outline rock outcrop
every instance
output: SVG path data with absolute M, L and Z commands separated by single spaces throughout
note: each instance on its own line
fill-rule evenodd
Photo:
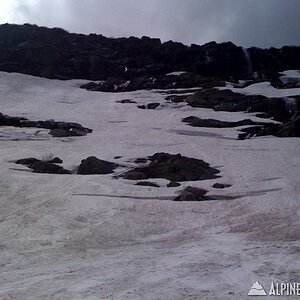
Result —
M 218 178 L 217 174 L 221 171 L 211 167 L 207 163 L 202 160 L 191 158 L 186 157 L 179 154 L 175 155 L 166 153 L 157 153 L 149 157 L 150 163 L 149 165 L 142 167 L 138 167 L 132 170 L 126 172 L 123 176 L 126 179 L 137 180 L 141 179 L 154 178 L 164 178 L 174 182 L 181 181 L 192 181 L 210 179 Z
M 246 119 L 239 121 L 233 122 L 223 121 L 212 119 L 201 119 L 197 117 L 193 116 L 185 118 L 182 121 L 193 127 L 199 127 L 220 128 L 229 128 L 242 126 L 251 125 L 262 125 L 266 123 L 259 122 L 255 122 L 250 119 Z
M 55 137 L 79 136 L 83 136 L 87 134 L 92 132 L 92 129 L 87 128 L 82 126 L 81 124 L 69 122 L 58 122 L 53 120 L 39 121 L 32 121 L 22 117 L 11 117 L 0 113 L 0 126 L 28 127 L 32 127 L 50 129 L 49 134 Z
M 92 156 L 82 160 L 81 163 L 78 168 L 77 174 L 85 175 L 96 174 L 108 174 L 113 173 L 113 171 L 117 166 L 116 164 L 111 162 L 99 159 L 94 156 Z
M 47 28 L 29 24 L 19 25 L 4 24 L 0 26 L 0 71 L 16 72 L 49 78 L 64 79 L 78 79 L 83 78 L 93 80 L 105 80 L 112 78 L 132 79 L 144 76 L 159 76 L 175 71 L 186 71 L 207 77 L 216 77 L 232 81 L 253 76 L 274 79 L 278 79 L 278 71 L 293 69 L 300 69 L 300 47 L 289 47 L 265 49 L 254 48 L 244 49 L 229 42 L 219 44 L 214 41 L 201 46 L 193 44 L 188 46 L 176 42 L 170 41 L 163 43 L 158 39 L 146 37 L 138 38 L 134 37 L 113 39 L 94 34 L 87 35 L 70 33 L 60 28 Z
M 187 188 L 182 191 L 180 195 L 175 198 L 174 201 L 198 201 L 209 200 L 213 200 L 209 197 L 205 196 L 207 192 L 208 191 L 200 188 L 199 188 L 188 186 Z

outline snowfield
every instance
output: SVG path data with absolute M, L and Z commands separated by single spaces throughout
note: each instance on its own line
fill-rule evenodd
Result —
M 136 104 L 119 104 L 116 100 L 131 99 L 140 104 L 155 102 L 165 103 L 165 95 L 157 91 L 140 91 L 116 94 L 87 91 L 79 88 L 83 80 L 62 81 L 43 79 L 25 75 L 0 72 L 0 112 L 12 116 L 22 116 L 32 120 L 54 120 L 77 122 L 95 131 L 83 137 L 52 138 L 46 129 L 28 128 L 0 127 L 0 299 L 159 299 L 163 300 L 202 299 L 248 299 L 247 294 L 254 282 L 259 281 L 267 290 L 272 282 L 299 282 L 300 192 L 300 139 L 267 137 L 236 141 L 238 129 L 194 128 L 182 123 L 181 119 L 192 115 L 202 118 L 213 118 L 226 121 L 236 121 L 247 118 L 263 121 L 251 115 L 242 113 L 217 112 L 207 109 L 193 108 L 182 103 L 163 105 L 156 110 L 138 109 Z M 195 182 L 184 182 L 177 188 L 166 188 L 168 180 L 150 180 L 159 184 L 161 188 L 136 186 L 134 180 L 114 179 L 112 175 L 56 175 L 31 173 L 26 167 L 12 163 L 15 159 L 53 154 L 63 159 L 66 169 L 78 166 L 81 160 L 91 155 L 128 166 L 135 166 L 133 159 L 151 155 L 157 152 L 180 153 L 185 156 L 202 159 L 221 170 L 221 178 Z M 179 191 L 188 185 L 208 189 L 209 195 L 236 196 L 235 200 L 222 200 L 195 202 L 173 202 Z M 256 89 L 269 96 L 294 95 L 296 91 L 282 90 L 275 91 L 265 82 L 234 91 L 254 94 Z M 215 182 L 227 183 L 233 186 L 222 190 L 211 188 Z M 117 175 L 125 169 L 116 169 Z

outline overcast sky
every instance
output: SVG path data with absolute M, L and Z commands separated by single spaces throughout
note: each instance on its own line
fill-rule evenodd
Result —
M 180 41 L 186 44 L 196 43 L 201 44 L 214 40 L 218 42 L 231 41 L 238 45 L 248 47 L 253 46 L 264 47 L 280 47 L 284 45 L 300 45 L 300 0 L 0 0 L 0 23 L 30 23 L 50 27 L 61 27 L 71 32 L 90 33 L 96 33 L 111 37 L 131 36 L 131 35 L 140 37 L 144 35 L 160 38 L 164 41 L 171 40 Z

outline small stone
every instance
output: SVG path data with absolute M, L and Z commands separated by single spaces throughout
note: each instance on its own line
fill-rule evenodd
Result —
M 168 187 L 176 187 L 180 186 L 180 183 L 174 181 L 170 181 L 167 186 Z
M 230 184 L 216 183 L 211 187 L 219 189 L 223 189 L 232 186 Z
M 141 181 L 137 183 L 136 184 L 136 185 L 141 186 L 157 187 L 158 187 L 160 186 L 155 183 L 150 182 L 146 181 Z

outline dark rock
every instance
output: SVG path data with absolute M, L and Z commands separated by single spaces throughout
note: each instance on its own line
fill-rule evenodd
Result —
M 113 171 L 117 166 L 117 165 L 111 162 L 102 160 L 99 159 L 94 156 L 91 156 L 86 159 L 82 160 L 80 165 L 79 165 L 77 173 L 80 174 L 84 175 L 91 174 L 106 174 L 113 173 Z
M 133 173 L 143 174 L 146 178 L 163 178 L 167 179 L 171 181 L 190 181 L 210 179 L 219 178 L 216 174 L 220 172 L 220 171 L 211 167 L 205 162 L 201 160 L 182 156 L 180 154 L 174 155 L 166 153 L 157 153 L 150 157 L 149 156 L 150 162 L 149 166 L 135 168 L 134 170 L 129 171 L 124 174 L 124 178 L 129 179 L 145 179 L 143 178 L 130 178 L 133 176 L 129 176 Z
M 167 185 L 167 187 L 176 187 L 180 186 L 180 183 L 174 181 L 170 181 Z
M 136 101 L 129 99 L 125 99 L 123 100 L 119 100 L 115 102 L 118 103 L 127 104 L 130 103 L 136 103 Z
M 159 103 L 149 103 L 145 105 L 139 105 L 138 108 L 143 109 L 155 109 L 161 104 Z
M 67 129 L 61 128 L 55 128 L 50 130 L 49 133 L 51 135 L 54 137 L 62 137 L 79 136 L 85 136 L 89 131 L 83 128 L 82 129 L 76 128 L 70 127 L 72 128 Z
M 53 136 L 54 137 L 67 137 L 71 136 L 71 135 L 70 131 L 64 129 L 56 128 L 55 129 L 51 129 L 49 132 L 49 134 Z
M 211 187 L 219 189 L 223 189 L 232 186 L 230 184 L 216 183 Z
M 281 125 L 280 125 L 278 129 L 274 135 L 278 137 L 300 137 L 300 112 L 298 112 L 291 120 Z
M 278 121 L 285 121 L 292 115 L 287 106 L 285 98 L 268 98 L 264 96 L 258 95 L 244 95 L 232 92 L 231 90 L 203 89 L 188 97 L 186 101 L 190 106 L 195 107 L 209 108 L 213 109 L 217 111 L 224 111 L 235 112 L 239 111 L 252 112 L 264 112 L 269 117 L 271 117 Z
M 194 44 L 187 46 L 180 43 L 170 41 L 163 43 L 158 39 L 129 37 L 116 39 L 94 34 L 87 35 L 70 33 L 60 28 L 54 28 L 50 29 L 29 24 L 19 25 L 2 24 L 0 28 L 0 70 L 8 72 L 20 72 L 36 76 L 60 79 L 79 79 L 84 78 L 92 80 L 107 80 L 113 77 L 128 80 L 145 76 L 153 76 L 158 77 L 173 71 L 183 70 L 188 72 L 178 76 L 170 75 L 170 80 L 166 78 L 162 81 L 178 82 L 177 85 L 183 85 L 188 82 L 195 87 L 197 79 L 190 76 L 189 73 L 194 73 L 198 76 L 217 77 L 226 80 L 237 81 L 237 79 L 253 79 L 253 74 L 261 78 L 278 79 L 278 71 L 296 69 L 300 69 L 300 47 L 284 47 L 280 49 L 273 48 L 269 49 L 250 48 L 246 51 L 230 42 L 222 43 L 210 42 L 200 46 Z M 150 86 L 151 83 L 143 84 L 143 80 L 139 80 L 137 84 L 133 83 L 131 88 Z M 211 80 L 198 86 L 215 86 L 215 82 Z M 86 87 L 91 90 L 97 89 L 94 84 L 87 84 Z M 118 84 L 116 89 L 122 89 L 121 84 Z M 154 89 L 157 83 L 153 83 Z
M 148 162 L 148 159 L 146 158 L 136 158 L 134 162 L 138 164 L 143 164 Z
M 63 163 L 63 159 L 62 161 L 59 157 L 56 157 L 54 158 L 48 162 L 57 164 L 58 162 L 58 164 Z
M 114 159 L 118 159 L 122 158 L 122 156 L 115 156 Z
M 184 189 L 180 195 L 173 200 L 176 201 L 196 201 L 211 200 L 211 198 L 210 197 L 206 197 L 205 195 L 207 192 L 207 190 L 202 189 L 189 186 L 185 189 Z
M 191 89 L 187 89 L 173 90 L 172 89 L 170 90 L 159 91 L 159 93 L 164 94 L 168 94 L 172 96 L 172 94 L 181 95 L 181 94 L 194 93 L 201 90 L 201 88 L 197 89 L 193 88 L 191 91 Z M 185 95 L 183 96 L 187 97 L 187 95 Z
M 202 127 L 221 128 L 229 128 L 242 126 L 251 125 L 257 125 L 264 124 L 266 123 L 255 122 L 249 119 L 233 122 L 222 121 L 213 119 L 201 119 L 197 117 L 192 116 L 190 117 L 185 118 L 181 121 L 188 123 L 188 125 L 195 127 Z
M 36 173 L 41 173 L 58 174 L 71 174 L 71 171 L 67 170 L 62 167 L 52 163 L 42 161 L 38 161 L 29 165 L 29 168 L 33 169 L 33 172 Z
M 230 90 L 220 90 L 216 89 L 212 88 L 214 89 L 207 89 L 201 90 L 188 97 L 187 97 L 186 101 L 190 106 L 194 107 L 209 108 L 213 108 L 221 103 L 238 103 L 242 96 L 243 95 L 235 93 Z
M 20 159 L 15 162 L 17 164 L 21 164 L 25 165 L 31 169 L 32 169 L 34 173 L 39 173 L 60 174 L 71 174 L 71 171 L 65 169 L 58 165 L 54 164 L 54 162 L 58 163 L 62 163 L 62 160 L 61 160 L 57 157 L 49 161 L 47 161 L 39 160 L 35 158 L 30 158 Z
M 39 160 L 35 158 L 23 158 L 25 159 L 20 159 L 15 162 L 16 164 L 29 165 L 33 164 L 34 163 L 39 162 Z
M 146 179 L 148 178 L 146 174 L 144 172 L 140 171 L 130 170 L 132 171 L 129 171 L 124 174 L 124 178 L 130 180 L 137 180 Z
M 147 106 L 148 109 L 155 109 L 161 104 L 159 103 L 149 103 Z
M 244 133 L 239 134 L 238 139 L 241 139 L 250 138 L 254 136 L 263 136 L 272 135 L 278 137 L 300 137 L 300 112 L 297 112 L 291 119 L 287 121 L 282 124 L 278 124 L 268 123 L 264 124 L 264 126 L 256 126 L 240 129 Z
M 189 72 L 179 75 L 156 75 L 156 76 L 145 74 L 141 76 L 136 77 L 129 80 L 109 77 L 106 81 L 101 82 L 95 86 L 93 83 L 83 85 L 82 88 L 91 89 L 94 91 L 111 92 L 125 92 L 144 89 L 166 89 L 183 88 L 204 87 L 208 88 L 218 86 L 225 86 L 225 82 L 215 78 L 206 78 L 200 75 Z
M 155 183 L 150 182 L 146 181 L 141 181 L 137 183 L 136 184 L 136 185 L 141 186 L 157 187 L 158 187 L 160 186 Z
M 171 96 L 167 96 L 165 99 L 168 101 L 170 101 L 174 103 L 179 103 L 184 102 L 187 97 L 188 96 L 180 95 L 170 95 Z
M 11 117 L 0 113 L 0 126 L 28 127 L 32 127 L 50 129 L 49 135 L 50 134 L 55 137 L 76 136 L 83 136 L 87 134 L 92 132 L 92 129 L 86 128 L 81 125 L 82 124 L 67 122 L 57 122 L 53 120 L 39 121 L 31 121 L 25 118 L 19 117 Z

